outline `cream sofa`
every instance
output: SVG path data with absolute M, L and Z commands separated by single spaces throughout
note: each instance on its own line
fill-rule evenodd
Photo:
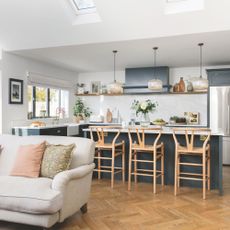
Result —
M 94 158 L 94 142 L 86 138 L 72 137 L 42 136 L 31 136 L 23 137 L 8 135 L 0 135 L 0 144 L 3 148 L 0 154 L 0 220 L 44 227 L 44 228 L 48 228 L 58 222 L 62 222 L 68 217 L 80 210 L 87 211 L 87 203 L 89 199 L 92 178 L 92 174 L 94 166 L 93 160 Z M 35 144 L 45 140 L 52 144 L 68 144 L 75 143 L 76 147 L 71 164 L 70 170 L 62 172 L 56 175 L 53 180 L 48 178 L 32 178 L 9 176 L 9 174 L 14 163 L 17 149 L 20 145 Z

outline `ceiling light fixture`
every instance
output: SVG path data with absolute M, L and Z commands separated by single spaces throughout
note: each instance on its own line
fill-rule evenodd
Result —
M 206 91 L 208 88 L 208 80 L 202 77 L 203 67 L 203 54 L 202 50 L 204 43 L 199 43 L 198 45 L 200 49 L 200 77 L 194 78 L 190 81 L 192 81 L 194 91 Z
M 157 79 L 156 72 L 156 58 L 158 47 L 155 47 L 153 48 L 154 52 L 154 69 L 153 67 L 154 76 L 153 74 L 154 79 L 150 80 L 148 83 L 148 88 L 153 91 L 158 91 L 162 90 L 163 86 L 163 84 L 161 80 L 159 79 Z
M 123 92 L 123 90 L 122 83 L 116 81 L 116 55 L 118 51 L 116 50 L 111 51 L 113 52 L 114 58 L 114 81 L 107 86 L 107 90 L 109 94 L 122 94 Z

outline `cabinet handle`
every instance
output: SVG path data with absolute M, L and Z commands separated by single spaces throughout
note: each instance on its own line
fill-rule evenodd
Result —
M 57 133 L 61 133 L 61 130 L 57 130 Z

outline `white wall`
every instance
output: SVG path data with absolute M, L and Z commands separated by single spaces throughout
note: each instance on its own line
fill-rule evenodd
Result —
M 1 48 L 0 49 L 0 134 L 2 131 L 2 52 L 3 52 Z
M 170 116 L 176 115 L 179 116 L 183 116 L 185 112 L 200 112 L 200 125 L 207 125 L 207 96 L 208 95 L 204 94 L 192 95 L 142 95 L 132 96 L 128 95 L 124 96 L 115 96 L 111 97 L 107 96 L 103 97 L 85 97 L 83 98 L 88 106 L 90 107 L 95 115 L 99 114 L 106 115 L 107 108 L 109 108 L 115 112 L 115 108 L 119 109 L 120 114 L 124 120 L 129 121 L 131 113 L 130 108 L 132 103 L 134 99 L 141 100 L 150 99 L 154 101 L 157 101 L 159 105 L 156 112 L 151 115 L 151 119 L 162 118 L 169 121 Z M 86 83 L 86 90 L 90 90 L 90 82 L 95 81 L 101 81 L 103 85 L 113 81 L 113 71 L 109 72 L 83 73 L 80 73 L 78 77 L 79 83 Z M 184 68 L 170 68 L 170 84 L 173 85 L 179 81 L 180 77 L 182 77 L 186 80 L 199 76 L 199 67 L 188 67 Z M 118 71 L 116 75 L 118 80 L 125 83 L 125 71 Z M 211 66 L 203 68 L 203 77 L 207 79 L 207 75 L 205 69 L 208 68 L 225 68 L 229 66 L 217 66 L 209 67 Z
M 3 113 L 2 114 L 2 133 L 10 133 L 12 126 L 23 125 L 32 122 L 27 120 L 28 105 L 27 98 L 27 83 L 26 72 L 28 71 L 32 72 L 41 73 L 45 75 L 52 76 L 59 79 L 64 79 L 73 82 L 75 85 L 77 81 L 77 73 L 73 72 L 54 66 L 44 63 L 25 58 L 5 52 L 3 52 L 2 63 L 2 108 Z M 24 80 L 24 101 L 23 105 L 14 105 L 8 103 L 9 93 L 9 78 L 14 78 Z M 69 117 L 72 118 L 72 108 L 75 100 L 74 95 L 74 88 L 70 92 L 70 101 L 69 105 L 70 111 Z

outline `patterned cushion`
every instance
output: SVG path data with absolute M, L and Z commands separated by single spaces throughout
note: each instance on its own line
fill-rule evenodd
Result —
M 41 177 L 55 178 L 53 177 L 60 172 L 67 170 L 68 170 L 71 162 L 72 157 L 72 153 L 75 146 L 75 144 L 65 145 L 54 145 L 48 144 L 44 153 L 41 168 L 41 174 L 40 172 Z

